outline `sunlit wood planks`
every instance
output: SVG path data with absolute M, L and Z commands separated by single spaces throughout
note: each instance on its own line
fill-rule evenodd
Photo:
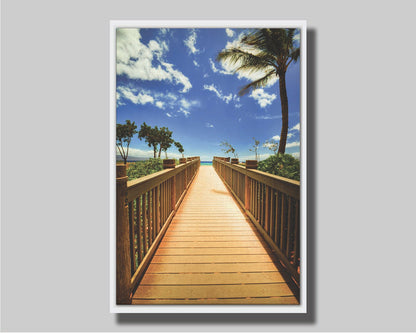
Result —
M 244 215 L 212 167 L 202 166 L 172 221 L 132 299 L 132 304 L 299 304 L 273 261 L 265 243 Z

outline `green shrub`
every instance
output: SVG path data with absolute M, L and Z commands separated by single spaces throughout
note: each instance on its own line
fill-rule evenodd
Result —
M 145 176 L 159 171 L 163 170 L 163 162 L 161 159 L 157 158 L 151 158 L 145 161 L 139 161 L 129 165 L 127 172 L 128 180 L 130 180 Z
M 300 180 L 300 160 L 296 159 L 296 158 L 289 154 L 275 154 L 264 160 L 259 162 L 258 166 L 258 170 L 270 173 L 279 176 L 295 180 Z

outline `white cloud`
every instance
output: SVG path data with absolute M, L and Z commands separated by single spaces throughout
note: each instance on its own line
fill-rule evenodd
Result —
M 169 31 L 171 29 L 167 28 L 161 28 L 160 31 L 161 36 L 162 35 L 166 35 Z
M 218 73 L 226 75 L 230 75 L 235 74 L 231 71 L 225 70 L 221 70 L 216 67 L 214 62 L 210 57 L 209 59 L 209 63 L 210 61 L 211 68 L 214 73 Z
M 193 64 L 197 67 L 201 67 L 200 66 L 197 61 L 193 60 Z
M 271 138 L 274 140 L 279 141 L 280 140 L 280 136 L 278 135 L 276 135 Z
M 277 97 L 275 94 L 269 94 L 264 91 L 264 89 L 260 88 L 258 89 L 253 90 L 249 96 L 256 100 L 262 109 L 268 105 L 271 105 L 272 103 Z
M 205 85 L 202 87 L 206 90 L 208 90 L 213 92 L 219 97 L 217 98 L 222 98 L 222 95 L 217 89 L 214 85 L 215 84 L 210 84 L 212 85 Z
M 287 148 L 297 147 L 300 146 L 300 142 L 298 141 L 294 142 L 288 143 L 286 145 L 286 149 Z
M 188 117 L 190 113 L 190 111 L 182 108 L 179 108 L 181 109 L 177 112 L 183 113 L 185 116 L 186 117 Z
M 128 152 L 129 157 L 153 157 L 154 155 L 153 150 L 145 150 L 134 148 L 129 147 L 129 154 Z
M 169 113 L 166 113 L 167 116 L 171 118 L 173 116 Z
M 181 104 L 183 108 L 188 109 L 191 105 L 191 103 L 187 100 L 183 98 L 183 99 L 180 100 L 180 104 Z
M 214 128 L 214 125 L 207 122 L 206 125 L 207 128 Z
M 163 105 L 163 109 L 170 109 L 168 117 L 174 117 L 181 113 L 187 117 L 191 112 L 195 108 L 200 107 L 201 103 L 197 100 L 189 100 L 185 98 L 180 98 L 176 95 L 172 93 L 166 93 L 166 94 L 158 92 L 155 96 Z
M 165 103 L 161 101 L 157 101 L 155 104 L 156 106 L 157 107 L 161 109 L 165 109 Z
M 117 37 L 117 65 L 116 70 L 118 75 L 125 75 L 131 79 L 139 79 L 147 81 L 167 81 L 176 84 L 182 84 L 184 87 L 182 92 L 188 91 L 192 86 L 189 80 L 184 74 L 177 70 L 173 69 L 173 65 L 162 61 L 164 55 L 169 49 L 167 43 L 163 41 L 150 40 L 147 46 L 141 42 L 141 35 L 139 29 L 125 28 L 119 28 L 116 33 Z
M 296 125 L 289 129 L 289 131 L 295 130 L 299 131 L 300 129 L 300 123 L 296 124 Z
M 160 109 L 166 109 L 171 110 L 165 114 L 169 117 L 174 117 L 181 113 L 187 117 L 194 108 L 200 107 L 201 103 L 197 100 L 189 100 L 185 98 L 180 98 L 172 92 L 167 93 L 155 92 L 143 90 L 138 92 L 140 90 L 124 86 L 119 86 L 117 89 L 117 106 L 125 105 L 124 101 L 127 100 L 135 104 L 142 105 L 149 103 Z
M 232 30 L 228 28 L 225 29 L 225 30 L 228 37 L 233 37 L 235 34 L 236 33 Z
M 199 52 L 199 51 L 195 46 L 197 37 L 195 29 L 192 29 L 189 36 L 184 42 L 185 45 L 189 48 L 189 52 L 193 54 L 195 54 Z
M 136 89 L 121 86 L 117 88 L 117 100 L 121 102 L 121 99 L 126 99 L 130 101 L 134 104 L 139 104 L 143 105 L 147 103 L 153 104 L 154 100 L 155 99 L 151 96 L 145 93 L 138 93 Z
M 278 135 L 276 135 L 272 137 L 272 139 L 278 141 L 280 140 L 280 136 Z M 291 138 L 291 136 L 292 138 L 294 134 L 290 133 L 287 134 L 287 139 Z
M 214 84 L 208 85 L 205 84 L 203 87 L 205 91 L 206 90 L 211 91 L 215 93 L 219 99 L 223 100 L 225 103 L 229 104 L 232 100 L 239 102 L 239 98 L 234 93 L 234 95 L 230 93 L 229 95 L 224 95 L 221 90 L 218 89 Z
M 165 66 L 168 73 L 171 74 L 172 78 L 176 83 L 181 84 L 184 86 L 183 90 L 180 92 L 187 92 L 191 87 L 192 89 L 192 85 L 189 80 L 184 74 L 177 70 L 173 69 L 173 65 L 168 63 L 163 62 L 161 63 Z
M 276 116 L 278 115 L 273 116 L 268 115 L 264 116 L 256 116 L 255 119 L 262 120 L 277 119 L 282 118 L 282 116 Z

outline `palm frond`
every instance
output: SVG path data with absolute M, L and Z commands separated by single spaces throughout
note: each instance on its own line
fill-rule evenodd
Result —
M 274 69 L 270 71 L 269 71 L 266 75 L 259 79 L 251 82 L 241 88 L 238 94 L 240 96 L 242 96 L 246 94 L 251 90 L 263 87 L 265 87 L 268 83 L 273 77 L 276 73 Z
M 294 49 L 291 53 L 290 56 L 293 60 L 295 62 L 299 59 L 300 55 L 300 48 L 298 48 Z
M 258 56 L 245 51 L 239 49 L 233 48 L 234 49 L 224 50 L 219 53 L 216 59 L 221 62 L 228 63 L 232 65 L 237 65 L 237 67 L 232 71 L 237 72 L 245 71 L 248 72 L 253 72 L 266 69 L 273 64 L 273 60 L 271 57 L 262 55 Z

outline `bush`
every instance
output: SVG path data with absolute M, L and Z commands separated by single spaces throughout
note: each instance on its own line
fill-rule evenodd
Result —
M 296 158 L 289 154 L 275 154 L 264 160 L 259 162 L 258 166 L 258 170 L 270 173 L 279 176 L 295 180 L 300 180 L 300 160 L 296 159 Z
M 145 161 L 139 161 L 133 164 L 129 165 L 127 172 L 128 180 L 130 180 L 145 176 L 159 171 L 163 170 L 163 162 L 161 159 L 157 158 L 150 158 L 149 160 Z

